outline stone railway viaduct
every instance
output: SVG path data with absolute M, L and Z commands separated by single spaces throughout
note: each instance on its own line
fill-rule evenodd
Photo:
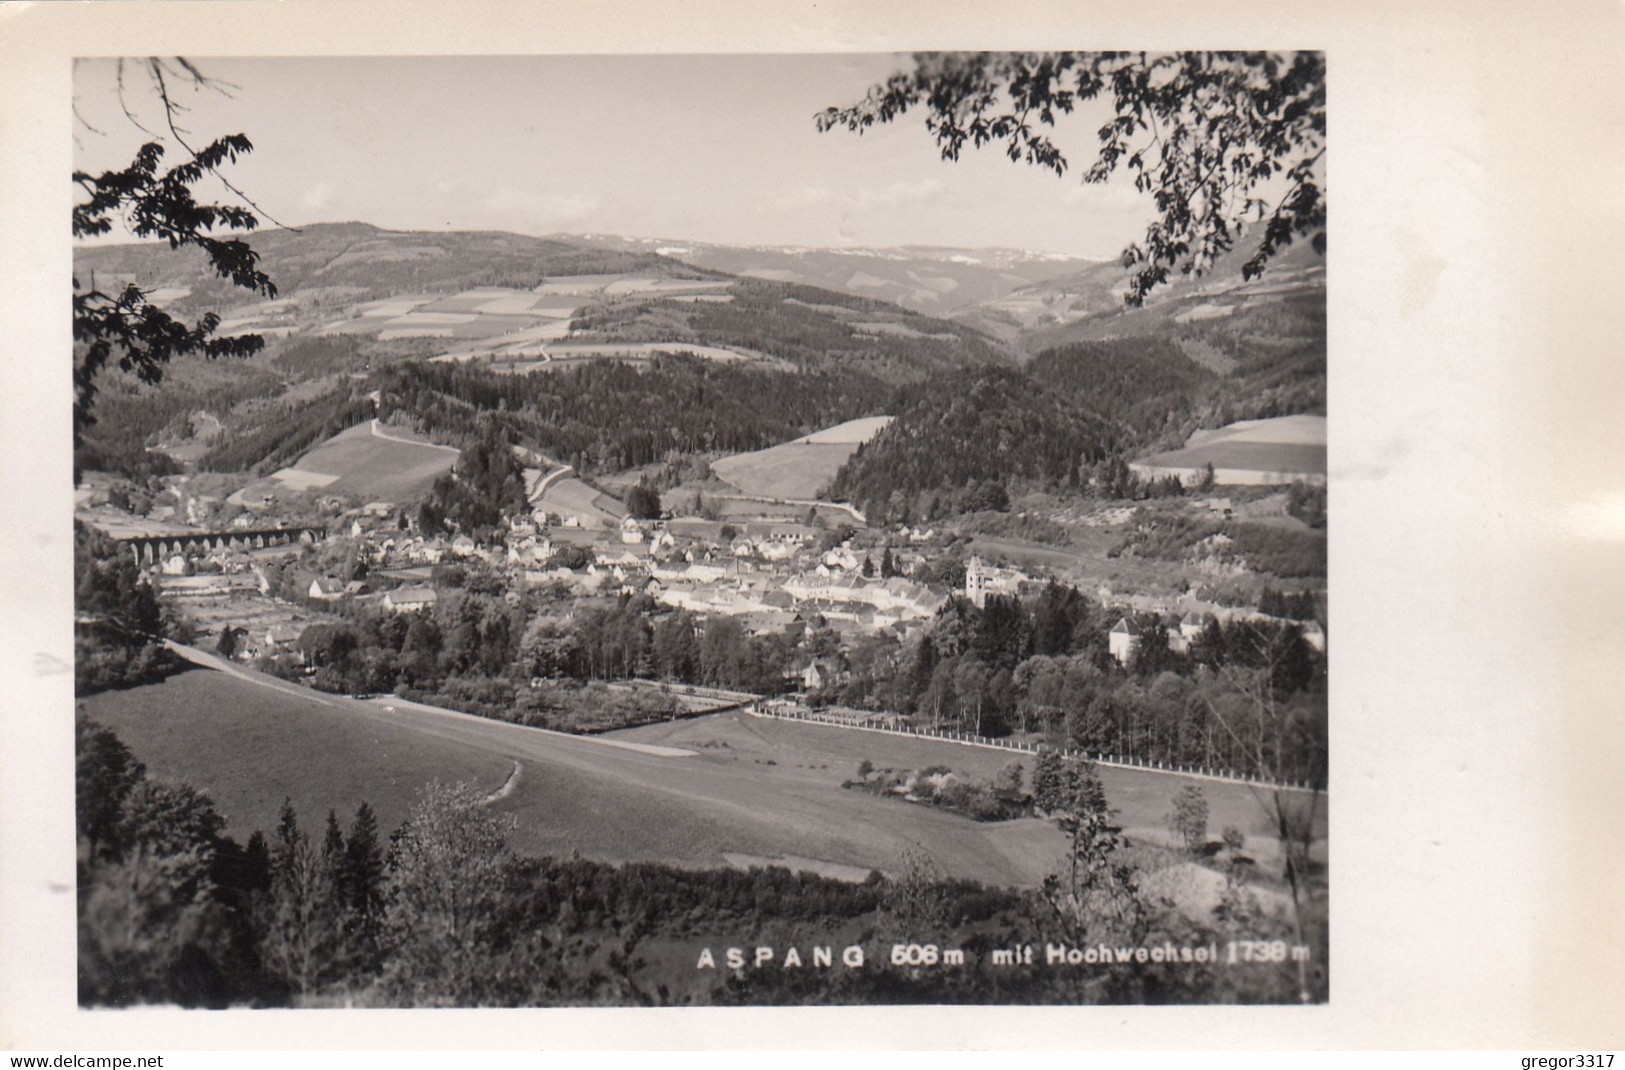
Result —
M 251 550 L 297 543 L 312 544 L 327 538 L 327 531 L 321 527 L 307 526 L 221 532 L 192 532 L 127 538 L 119 540 L 120 545 L 132 551 L 138 564 L 155 564 L 173 554 L 202 554 L 223 549 Z

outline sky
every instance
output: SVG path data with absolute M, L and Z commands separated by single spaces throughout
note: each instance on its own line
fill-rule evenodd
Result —
M 818 134 L 812 117 L 825 107 L 859 101 L 870 86 L 908 65 L 907 57 L 879 54 L 755 55 L 189 58 L 209 76 L 232 84 L 231 96 L 187 86 L 178 92 L 189 143 L 241 131 L 256 149 L 229 169 L 230 178 L 273 219 L 289 226 L 349 220 L 409 230 L 507 230 L 527 234 L 590 233 L 742 245 L 1007 247 L 1108 260 L 1141 234 L 1152 207 L 1124 180 L 1088 187 L 1080 179 L 1103 112 L 1075 113 L 1054 134 L 1074 164 L 1065 177 L 1008 160 L 997 147 L 965 152 L 957 163 L 944 161 L 916 112 L 859 136 L 842 130 Z M 79 60 L 75 64 L 76 165 L 90 172 L 125 166 L 147 136 L 122 112 L 112 60 Z M 141 125 L 163 134 L 161 107 L 138 65 L 127 65 L 124 101 Z

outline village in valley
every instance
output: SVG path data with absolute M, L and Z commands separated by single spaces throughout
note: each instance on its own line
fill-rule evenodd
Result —
M 913 637 L 953 594 L 982 609 L 989 594 L 1010 597 L 1033 594 L 1047 581 L 973 556 L 964 563 L 964 585 L 959 590 L 908 578 L 924 570 L 941 543 L 935 531 L 900 528 L 859 544 L 852 536 L 823 551 L 824 529 L 800 523 L 745 522 L 738 526 L 694 521 L 626 518 L 607 533 L 563 519 L 561 527 L 550 531 L 546 510 L 512 520 L 501 544 L 480 545 L 467 535 L 424 539 L 399 522 L 399 511 L 389 502 L 371 502 L 354 517 L 338 514 L 338 538 L 352 541 L 374 580 L 313 575 L 306 595 L 312 602 L 372 601 L 393 612 L 414 612 L 436 603 L 432 566 L 448 562 L 479 563 L 528 588 L 556 585 L 578 596 L 650 595 L 657 603 L 702 614 L 737 618 L 749 635 L 792 629 L 818 617 L 844 633 L 892 630 L 903 640 Z M 152 583 L 181 602 L 222 603 L 248 621 L 257 616 L 254 604 L 231 593 L 270 595 L 269 583 L 248 547 L 227 547 L 206 553 L 191 548 L 189 532 L 169 532 L 173 548 L 153 570 Z M 1271 619 L 1255 611 L 1189 609 L 1181 615 L 1177 601 L 1160 610 L 1169 646 L 1182 654 L 1209 619 Z M 290 624 L 273 624 L 261 636 L 227 618 L 223 628 L 243 628 L 232 657 L 242 661 L 297 648 L 299 629 Z M 1108 632 L 1111 656 L 1126 667 L 1140 635 L 1126 614 Z M 589 562 L 575 569 L 554 561 L 554 543 L 582 548 Z M 819 690 L 830 666 L 812 663 L 796 674 L 810 692 Z M 1306 643 L 1324 652 L 1324 631 L 1314 619 L 1298 622 Z M 301 531 L 287 547 L 312 546 L 315 536 Z M 290 551 L 273 545 L 264 557 L 279 558 Z M 725 544 L 707 537 L 706 527 L 732 530 L 716 532 Z M 252 585 L 228 578 L 251 573 Z M 1110 601 L 1108 587 L 1096 592 Z M 1228 509 L 1225 498 L 1211 504 Z
M 284 515 L 273 493 L 246 504 L 241 493 L 225 500 L 188 494 L 186 477 L 175 477 L 145 516 L 133 516 L 109 503 L 108 483 L 92 479 L 80 490 L 81 519 L 112 533 L 142 567 L 144 580 L 188 622 L 200 643 L 246 665 L 297 655 L 307 677 L 320 666 L 300 640 L 311 625 L 336 623 L 357 612 L 417 613 L 434 608 L 447 581 L 461 588 L 470 568 L 491 579 L 511 603 L 536 590 L 574 605 L 645 596 L 653 613 L 684 610 L 700 621 L 728 618 L 748 636 L 780 635 L 787 640 L 782 689 L 805 703 L 827 706 L 844 679 L 842 642 L 882 636 L 902 646 L 918 641 L 951 598 L 983 610 L 989 598 L 1030 599 L 1051 583 L 1079 584 L 1078 573 L 1006 566 L 965 552 L 966 540 L 937 527 L 858 528 L 840 502 L 811 507 L 801 519 L 771 516 L 727 522 L 694 516 L 632 517 L 605 495 L 584 512 L 552 512 L 538 494 L 533 509 L 510 516 L 480 542 L 467 533 L 422 533 L 411 502 L 365 501 L 306 494 L 294 514 Z M 1316 653 L 1326 652 L 1326 634 L 1316 616 L 1298 619 L 1202 600 L 1200 588 L 1171 596 L 1148 593 L 1119 575 L 1120 591 L 1103 582 L 1084 589 L 1114 617 L 1105 637 L 1108 656 L 1127 669 L 1149 630 L 1174 653 L 1187 654 L 1209 623 L 1255 620 L 1292 626 Z M 1197 516 L 1234 516 L 1234 502 L 1214 489 L 1186 503 Z M 1135 524 L 1135 508 L 1119 505 L 1100 508 L 1092 519 L 1096 528 Z M 896 711 L 841 709 L 853 722 L 900 723 Z M 809 627 L 835 637 L 834 646 L 803 647 Z M 528 469 L 532 493 L 546 475 Z M 219 530 L 205 531 L 196 522 L 207 514 Z M 219 526 L 221 512 L 236 514 Z

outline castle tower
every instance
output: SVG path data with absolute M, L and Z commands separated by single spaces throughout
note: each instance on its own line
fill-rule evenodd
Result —
M 987 587 L 990 577 L 979 557 L 972 556 L 967 563 L 965 577 L 965 597 L 979 609 L 984 608 L 987 591 Z

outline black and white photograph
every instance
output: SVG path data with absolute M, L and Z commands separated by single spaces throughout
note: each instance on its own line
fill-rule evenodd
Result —
M 1032 17 L 1004 34 L 984 12 L 963 29 L 814 10 L 770 30 L 652 15 L 648 26 L 545 33 L 541 9 L 486 4 L 466 29 L 442 6 L 414 6 L 410 37 L 362 2 L 322 17 L 269 4 L 263 39 L 220 4 L 218 30 L 61 34 L 44 89 L 8 88 L 0 139 L 56 148 L 0 175 L 8 229 L 20 202 L 51 231 L 6 359 L 8 682 L 4 912 L 43 981 L 23 999 L 13 967 L 0 976 L 0 1012 L 67 1052 L 126 1034 L 275 1047 L 311 1028 L 321 1046 L 457 1047 L 457 1011 L 504 1012 L 505 1046 L 841 1046 L 839 1022 L 867 1023 L 881 1046 L 1203 1046 L 1582 1043 L 1610 984 L 1558 980 L 1620 926 L 1582 908 L 1617 889 L 1615 856 L 1591 848 L 1618 729 L 1585 722 L 1618 696 L 1586 673 L 1612 642 L 1625 492 L 1590 439 L 1619 375 L 1585 370 L 1513 314 L 1570 275 L 1541 276 L 1576 219 L 1502 208 L 1564 157 L 1518 138 L 1545 121 L 1496 73 L 1511 41 L 1452 36 L 1463 20 L 1274 23 Z M 1604 84 L 1603 49 L 1573 45 L 1575 86 Z M 754 1021 L 830 1025 L 735 1036 Z M 1473 1008 L 1435 1018 L 1425 990 Z M 115 4 L 110 18 L 185 6 Z M 1561 50 L 1531 45 L 1529 73 Z M 1599 241 L 1621 213 L 1594 212 Z
M 80 1001 L 86 1006 L 315 1007 L 993 1003 L 1304 1003 L 1327 999 L 1329 893 L 1325 58 L 1316 52 L 1115 52 L 239 59 L 193 56 L 81 59 L 74 68 L 75 653 Z

